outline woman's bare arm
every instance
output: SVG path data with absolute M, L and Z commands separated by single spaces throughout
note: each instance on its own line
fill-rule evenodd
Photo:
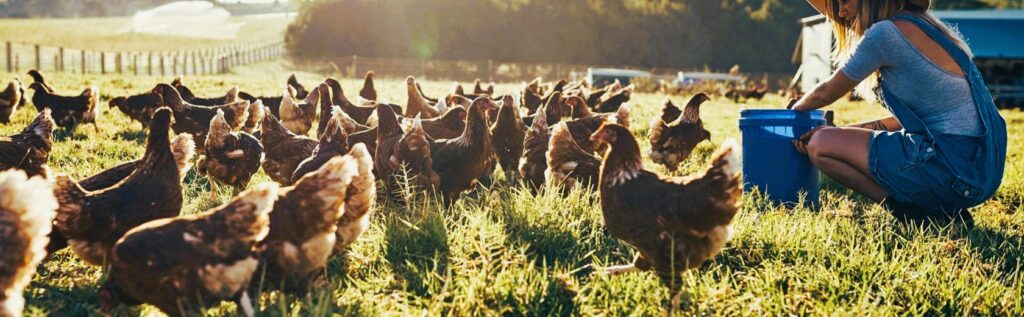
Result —
M 847 127 L 851 127 L 860 128 L 879 131 L 895 131 L 902 130 L 903 128 L 899 121 L 893 117 L 889 117 L 881 119 L 847 126 Z
M 798 101 L 794 105 L 792 109 L 800 111 L 807 111 L 814 110 L 828 106 L 854 89 L 858 83 L 848 77 L 841 71 L 837 71 L 832 77 L 816 86 L 813 90 Z

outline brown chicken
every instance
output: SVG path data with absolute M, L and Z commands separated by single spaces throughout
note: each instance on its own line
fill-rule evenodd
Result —
M 28 176 L 47 176 L 45 164 L 47 164 L 52 145 L 52 134 L 55 124 L 50 115 L 51 111 L 45 108 L 27 127 L 17 134 L 0 138 L 0 170 L 17 169 L 24 171 Z
M 128 96 L 117 97 L 107 102 L 111 108 L 116 108 L 133 120 L 139 122 L 143 128 L 147 128 L 149 123 L 152 118 L 153 114 L 161 105 L 161 98 L 151 90 L 144 93 Z
M 545 172 L 547 168 L 547 154 L 551 132 L 544 115 L 538 115 L 530 127 L 527 131 L 524 141 L 524 152 L 519 167 L 520 176 L 525 180 L 529 188 L 535 193 L 541 188 L 545 182 Z M 542 113 L 546 110 L 542 106 L 538 111 Z
M 460 136 L 465 129 L 466 124 L 467 112 L 463 107 L 452 107 L 440 117 L 431 119 L 421 120 L 422 127 L 429 137 L 435 139 L 450 139 Z M 405 119 L 406 123 L 411 124 L 412 120 Z
M 336 241 L 331 255 L 338 255 L 346 252 L 351 244 L 369 227 L 374 205 L 376 200 L 376 180 L 373 170 L 373 159 L 365 145 L 355 144 L 345 158 L 354 161 L 357 170 L 348 184 L 345 195 L 344 212 L 339 220 L 335 233 Z
M 270 228 L 269 233 L 259 246 L 261 268 L 256 272 L 261 272 L 262 280 L 258 283 L 273 289 L 280 289 L 286 292 L 303 295 L 320 282 L 336 242 L 337 225 L 343 213 L 347 189 L 359 171 L 358 162 L 350 156 L 332 158 L 316 170 L 298 179 L 293 187 L 282 188 L 278 193 L 278 197 L 270 214 Z
M 311 156 L 319 142 L 307 136 L 297 135 L 289 131 L 272 115 L 266 115 L 262 121 L 259 139 L 264 147 L 265 153 L 262 164 L 265 173 L 274 181 L 284 185 L 289 185 L 295 170 L 302 161 Z
M 629 128 L 630 110 L 629 106 L 623 105 L 618 108 L 614 113 L 604 113 L 594 114 L 590 116 L 566 122 L 568 128 L 579 147 L 587 153 L 602 153 L 606 150 L 606 146 L 596 144 L 590 140 L 589 136 L 600 127 L 603 123 L 608 122 L 616 123 Z
M 38 111 L 48 107 L 52 112 L 51 116 L 59 127 L 68 130 L 72 130 L 79 124 L 91 123 L 98 133 L 99 129 L 97 123 L 99 112 L 98 101 L 100 96 L 98 88 L 94 86 L 86 88 L 79 96 L 64 96 L 55 94 L 53 90 L 46 84 L 42 82 L 34 82 L 28 87 L 35 91 L 32 98 L 32 101 Z
M 514 182 L 518 179 L 518 174 L 517 170 L 524 152 L 524 143 L 527 128 L 519 114 L 519 106 L 511 95 L 505 95 L 502 100 L 502 105 L 498 111 L 497 118 L 490 128 L 493 140 L 495 154 L 503 172 L 507 180 Z
M 699 114 L 699 109 L 702 104 L 710 100 L 707 94 L 699 93 L 691 98 L 682 112 L 667 97 L 664 103 L 661 115 L 653 119 L 651 123 L 648 137 L 651 145 L 649 156 L 651 160 L 666 167 L 669 171 L 675 171 L 680 163 L 688 158 L 697 145 L 706 140 L 710 140 L 710 132 L 705 129 Z
M 126 178 L 133 173 L 138 165 L 144 159 L 140 159 L 121 164 L 89 177 L 78 182 L 79 186 L 86 191 L 97 191 L 112 187 Z M 192 166 L 193 159 L 195 155 L 195 144 L 191 134 L 178 134 L 171 141 L 171 150 L 180 175 L 183 179 L 188 171 Z M 67 238 L 62 235 L 58 229 L 51 231 L 49 246 L 47 246 L 47 252 L 52 254 L 65 248 L 68 246 Z
M 618 111 L 618 108 L 630 100 L 632 92 L 635 86 L 631 85 L 615 91 L 611 91 L 602 96 L 601 101 L 593 107 L 595 111 L 605 113 Z
M 22 295 L 23 290 L 29 285 L 37 266 L 46 255 L 47 236 L 52 227 L 51 223 L 57 207 L 57 203 L 47 182 L 43 177 L 28 177 L 21 171 L 11 170 L 0 172 L 0 207 L 0 251 L 0 290 L 0 316 L 21 316 L 25 301 Z
M 596 190 L 601 160 L 589 152 L 584 151 L 575 141 L 566 123 L 559 123 L 552 130 L 546 157 L 548 167 L 545 173 L 545 178 L 555 186 L 562 188 L 564 194 L 579 186 Z
M 95 191 L 86 190 L 68 176 L 63 174 L 56 177 L 54 193 L 60 204 L 54 224 L 66 238 L 76 254 L 88 263 L 100 266 L 110 260 L 110 253 L 116 241 L 132 228 L 151 220 L 176 216 L 180 213 L 183 199 L 181 182 L 182 178 L 170 141 L 170 127 L 173 122 L 172 112 L 168 109 L 162 108 L 157 111 L 151 124 L 144 157 L 131 174 L 111 187 Z
M 493 158 L 493 151 L 492 140 L 485 113 L 496 107 L 489 98 L 477 98 L 468 110 L 468 114 L 466 126 L 461 136 L 452 139 L 432 141 L 431 146 L 432 166 L 441 178 L 440 194 L 447 203 L 454 203 L 462 192 L 472 188 L 479 179 L 483 177 Z
M 540 77 L 538 79 L 524 86 L 521 98 L 524 107 L 526 107 L 529 115 L 533 115 L 544 103 L 543 98 L 544 97 L 540 89 L 540 82 L 539 84 Z
M 495 84 L 491 83 L 486 90 L 482 88 L 481 80 L 480 79 L 476 79 L 474 83 L 474 95 L 477 96 L 481 96 L 492 97 L 494 94 L 494 85 Z
M 346 113 L 360 124 L 367 124 L 370 118 L 375 112 L 376 106 L 370 106 L 356 105 L 347 99 L 339 82 L 333 78 L 328 78 L 324 81 L 329 85 L 332 101 L 332 105 L 340 106 Z M 390 105 L 396 113 L 401 111 L 400 106 L 394 105 Z
M 370 101 L 374 101 L 378 100 L 378 96 L 374 84 L 374 71 L 368 71 L 365 75 L 364 82 L 363 86 L 359 93 L 359 96 L 364 99 Z
M 429 119 L 441 116 L 446 109 L 441 109 L 435 108 L 435 104 L 425 99 L 420 90 L 417 86 L 414 77 L 408 76 L 406 81 L 407 83 L 408 101 L 405 111 L 405 117 L 409 118 L 413 118 L 419 115 L 424 119 Z
M 256 247 L 268 235 L 270 228 L 270 212 L 279 193 L 276 184 L 265 183 L 243 193 L 226 204 L 201 213 L 151 221 L 132 229 L 115 246 L 108 277 L 101 288 L 100 295 L 106 311 L 117 304 L 138 305 L 143 303 L 153 305 L 169 316 L 186 316 L 201 315 L 206 307 L 218 305 L 221 301 L 232 300 L 237 303 L 239 314 L 252 317 L 256 312 L 247 289 L 259 265 Z
M 186 86 L 182 82 L 182 77 L 176 77 L 171 84 L 179 93 L 184 101 L 194 105 L 207 106 L 217 106 L 236 102 L 241 100 L 240 96 L 240 90 L 238 86 L 231 87 L 224 96 L 213 97 L 211 98 L 198 97 Z
M 216 116 L 210 121 L 209 133 L 205 141 L 204 155 L 197 163 L 197 172 L 207 176 L 211 186 L 211 199 L 216 199 L 219 192 L 218 184 L 224 184 L 243 189 L 249 182 L 251 178 L 259 169 L 263 152 L 263 148 L 259 140 L 249 134 L 242 132 L 233 132 L 224 117 L 223 111 L 218 110 Z
M 173 129 L 175 133 L 188 133 L 193 135 L 198 145 L 205 146 L 205 141 L 210 122 L 219 110 L 223 111 L 226 120 L 233 129 L 237 129 L 243 126 L 248 117 L 249 102 L 244 100 L 222 106 L 210 107 L 193 105 L 184 101 L 175 88 L 168 84 L 158 84 L 152 91 L 161 98 L 161 105 L 169 108 L 173 111 L 174 119 Z
M 241 128 L 241 131 L 247 133 L 251 135 L 255 135 L 259 128 L 264 116 L 266 115 L 266 108 L 263 104 L 261 99 L 250 102 L 248 110 L 248 115 L 246 119 Z
M 292 87 L 295 91 L 295 98 L 302 99 L 306 99 L 309 93 L 312 93 L 306 89 L 303 85 L 299 83 L 295 74 L 291 74 L 287 81 L 287 86 Z
M 407 181 L 409 186 L 429 191 L 437 190 L 440 186 L 440 176 L 433 170 L 431 152 L 427 134 L 418 118 L 414 119 L 409 130 L 403 133 L 398 123 L 396 115 L 390 108 L 378 106 L 378 113 L 380 123 L 377 128 L 377 151 L 374 157 L 374 170 L 378 178 L 383 180 L 386 193 L 389 197 L 396 199 L 400 198 L 401 183 Z
M 348 153 L 349 149 L 348 139 L 348 135 L 342 125 L 342 122 L 344 114 L 339 107 L 334 107 L 332 111 L 332 115 L 324 134 L 320 136 L 319 143 L 313 152 L 311 156 L 305 159 L 298 165 L 293 173 L 291 180 L 294 183 L 304 176 L 317 170 L 333 158 L 342 156 Z
M 23 98 L 23 89 L 19 80 L 16 79 L 11 81 L 3 91 L 0 91 L 0 123 L 6 124 L 10 122 L 11 117 L 16 110 L 20 108 L 20 105 Z
M 328 93 L 329 87 L 325 84 L 321 84 L 309 93 L 303 102 L 297 103 L 286 93 L 283 97 L 280 112 L 280 120 L 285 127 L 294 133 L 301 135 L 307 135 L 312 126 L 316 116 L 316 111 L 320 104 L 320 97 L 322 93 Z
M 639 270 L 653 270 L 666 285 L 673 287 L 673 307 L 678 307 L 680 278 L 685 270 L 696 268 L 719 252 L 730 236 L 730 224 L 739 210 L 741 159 L 741 150 L 734 140 L 729 140 L 715 152 L 711 159 L 711 167 L 704 173 L 684 178 L 668 179 L 643 169 L 639 146 L 636 140 L 625 127 L 614 124 L 604 124 L 592 137 L 594 141 L 610 145 L 610 150 L 605 154 L 600 173 L 600 196 L 605 224 L 612 235 L 628 243 L 639 252 L 633 264 L 605 269 L 607 273 L 620 273 Z

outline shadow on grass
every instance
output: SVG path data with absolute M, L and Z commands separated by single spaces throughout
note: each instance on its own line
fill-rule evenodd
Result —
M 419 296 L 428 297 L 441 286 L 423 278 L 433 276 L 444 276 L 448 270 L 449 256 L 448 234 L 444 217 L 439 211 L 436 203 L 422 204 L 418 202 L 405 209 L 410 211 L 403 214 L 391 214 L 386 217 L 384 223 L 386 234 L 385 249 L 385 258 L 391 265 L 398 276 L 402 277 L 407 284 L 408 291 Z
M 54 143 L 57 143 L 67 141 L 81 141 L 89 139 L 88 134 L 84 133 L 80 128 L 73 130 L 61 129 L 57 129 L 54 131 L 53 138 Z
M 117 133 L 117 137 L 122 140 L 130 141 L 136 143 L 141 144 L 145 144 L 147 136 L 147 130 L 129 130 L 127 131 L 120 131 Z
M 1010 273 L 1017 269 L 1022 265 L 1019 257 L 1024 256 L 1024 239 L 1019 236 L 1014 236 L 985 227 L 974 227 L 976 228 L 967 232 L 962 236 L 969 241 L 971 248 L 981 255 L 985 262 L 995 266 L 1001 273 Z

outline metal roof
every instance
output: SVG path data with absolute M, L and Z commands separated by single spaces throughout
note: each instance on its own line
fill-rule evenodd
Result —
M 961 11 L 937 11 L 933 12 L 939 19 L 957 29 L 964 37 L 976 58 L 999 58 L 1024 59 L 1024 10 L 965 10 Z M 824 15 L 819 15 L 803 18 L 800 22 L 805 26 L 825 22 Z

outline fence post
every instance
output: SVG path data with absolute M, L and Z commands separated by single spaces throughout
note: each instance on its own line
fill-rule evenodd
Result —
M 81 74 L 85 74 L 86 72 L 86 51 L 82 49 L 81 54 L 80 64 L 81 68 Z
M 35 69 L 41 71 L 42 71 L 41 66 L 41 60 L 40 47 L 38 44 L 34 45 Z
M 138 57 L 138 53 L 134 53 L 133 55 L 132 53 L 132 65 L 133 73 L 134 75 L 138 75 L 138 61 L 139 63 Z
M 489 81 L 493 81 L 493 60 L 488 59 L 488 79 Z
M 153 56 L 152 52 L 148 52 L 150 53 L 147 53 L 147 61 L 148 75 L 153 76 Z
M 122 61 L 122 52 L 117 52 L 115 56 L 116 67 L 115 68 L 117 73 L 119 74 L 123 74 Z
M 12 51 L 12 43 L 10 42 L 6 42 L 6 68 L 8 72 L 14 72 L 13 68 Z
M 54 67 L 54 72 L 59 72 L 59 67 L 58 60 L 59 62 L 59 57 L 58 55 L 54 55 L 53 57 Z
M 101 51 L 99 57 L 100 55 L 100 74 L 105 74 L 105 64 L 106 66 L 105 59 L 105 52 L 103 52 Z
M 161 54 L 159 55 L 160 65 L 160 73 L 161 77 L 165 77 L 166 76 L 165 63 L 165 55 Z
M 352 54 L 352 74 L 349 74 L 350 77 L 354 77 L 356 73 L 357 75 L 358 73 L 358 56 L 354 54 L 353 56 Z
M 64 71 L 65 61 L 65 54 L 64 49 L 63 47 L 59 47 L 58 52 L 59 60 L 58 64 L 59 66 L 58 70 L 62 72 Z
M 196 61 L 197 61 L 196 57 L 196 53 L 195 51 L 191 51 L 189 55 L 191 60 L 192 68 L 192 73 L 193 75 L 197 75 L 197 71 L 198 69 Z

